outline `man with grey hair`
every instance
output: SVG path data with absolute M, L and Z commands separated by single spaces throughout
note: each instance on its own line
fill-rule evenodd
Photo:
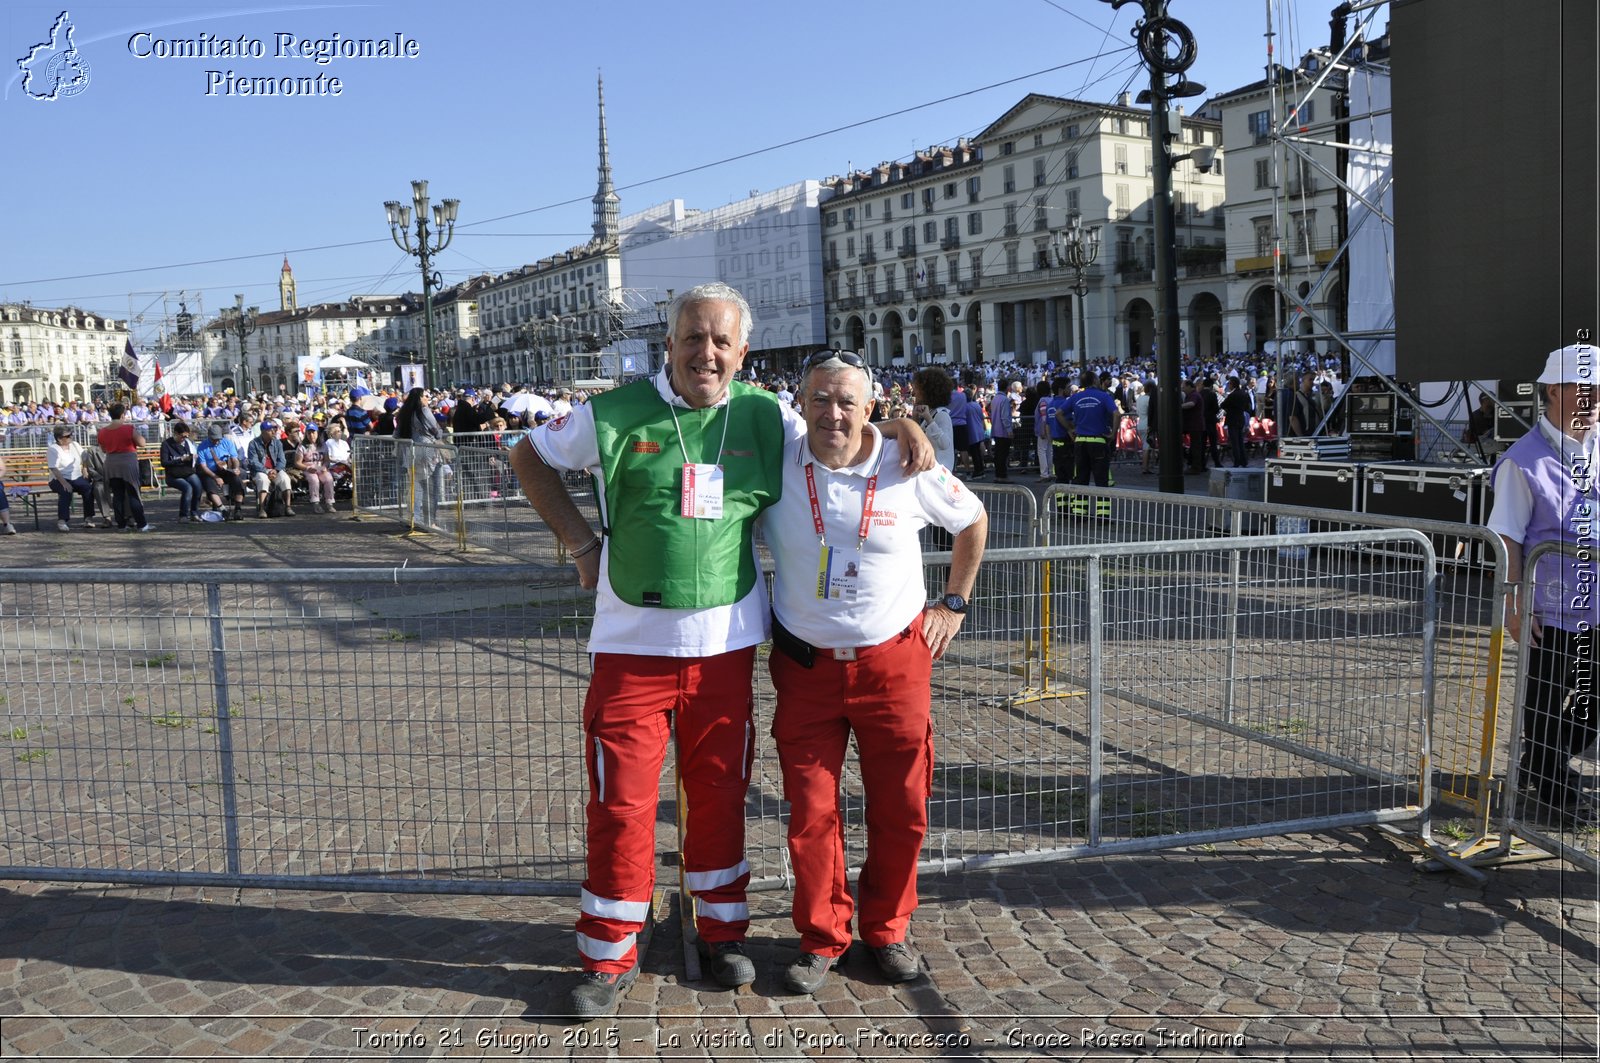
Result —
M 754 967 L 741 946 L 747 930 L 744 804 L 754 749 L 751 689 L 756 646 L 766 638 L 770 610 L 754 544 L 755 519 L 781 494 L 783 442 L 802 433 L 804 424 L 764 389 L 735 380 L 747 354 L 752 314 L 742 294 L 728 285 L 712 282 L 681 292 L 669 307 L 666 363 L 659 374 L 599 395 L 523 437 L 509 459 L 531 503 L 574 558 L 581 586 L 598 591 L 589 648 L 594 665 L 582 715 L 591 792 L 586 807 L 588 858 L 577 930 L 583 973 L 571 996 L 575 1018 L 606 1015 L 638 973 L 637 934 L 643 925 L 655 881 L 654 829 L 659 781 L 668 735 L 673 732 L 685 801 L 682 864 L 710 976 L 729 989 L 754 981 Z M 602 525 L 598 536 L 570 498 L 560 473 L 587 469 L 595 478 Z M 932 464 L 926 440 L 913 425 L 906 430 L 921 468 Z
M 873 402 L 870 372 L 853 353 L 829 351 L 813 356 L 799 386 L 806 433 L 785 445 L 782 495 L 761 521 L 775 560 L 773 646 L 769 667 L 778 697 L 773 726 L 790 814 L 787 840 L 795 879 L 793 921 L 800 934 L 800 952 L 782 975 L 791 992 L 815 993 L 852 943 L 852 918 L 882 977 L 897 983 L 919 978 L 920 964 L 904 939 L 917 902 L 916 867 L 927 825 L 927 802 L 932 771 L 931 668 L 961 628 L 986 542 L 987 519 L 983 506 L 946 467 L 909 475 L 902 470 L 897 446 L 869 422 Z M 867 852 L 854 905 L 848 888 L 838 796 L 844 757 L 853 734 L 867 802 Z M 954 536 L 949 574 L 929 605 L 918 531 L 932 523 Z

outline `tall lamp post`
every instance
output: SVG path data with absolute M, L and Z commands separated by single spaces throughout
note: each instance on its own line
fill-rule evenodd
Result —
M 236 293 L 234 307 L 232 311 L 229 326 L 237 334 L 239 341 L 239 370 L 236 381 L 236 392 L 241 399 L 248 391 L 246 380 L 247 367 L 246 344 L 248 335 L 257 330 L 258 308 L 253 306 L 245 309 L 243 293 Z
M 453 235 L 459 200 L 446 198 L 432 208 L 432 228 L 430 233 L 428 184 L 427 180 L 412 180 L 413 206 L 409 207 L 397 201 L 386 201 L 385 206 L 392 237 L 397 246 L 420 259 L 424 302 L 427 384 L 431 389 L 441 386 L 437 371 L 431 304 L 431 290 L 442 285 L 442 280 L 430 267 L 430 258 L 447 247 Z M 416 216 L 416 243 L 413 247 L 410 231 L 413 208 Z
M 1185 24 L 1167 15 L 1168 0 L 1104 0 L 1116 10 L 1129 3 L 1138 3 L 1144 12 L 1132 31 L 1142 60 L 1150 72 L 1150 87 L 1139 94 L 1137 101 L 1151 105 L 1151 136 L 1153 152 L 1152 195 L 1155 217 L 1155 281 L 1157 288 L 1156 347 L 1158 378 L 1157 417 L 1160 465 L 1159 490 L 1166 493 L 1184 493 L 1178 385 L 1180 360 L 1179 319 L 1171 174 L 1177 163 L 1190 155 L 1173 157 L 1172 101 L 1205 93 L 1205 86 L 1188 80 L 1184 74 L 1194 63 L 1198 51 L 1193 34 Z M 1169 86 L 1168 75 L 1176 76 Z M 1198 166 L 1200 151 L 1194 153 Z
M 1089 288 L 1085 278 L 1086 270 L 1097 260 L 1101 244 L 1099 226 L 1084 228 L 1081 214 L 1074 213 L 1070 216 L 1064 244 L 1065 264 L 1074 270 L 1075 279 L 1071 289 L 1077 296 L 1077 306 L 1076 310 L 1078 363 L 1081 374 L 1087 367 L 1086 328 L 1086 298 Z

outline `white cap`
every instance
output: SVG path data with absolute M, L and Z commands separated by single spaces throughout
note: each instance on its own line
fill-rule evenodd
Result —
M 1567 383 L 1594 384 L 1600 383 L 1600 349 L 1590 344 L 1572 344 L 1549 353 L 1544 371 L 1537 379 L 1537 383 L 1546 385 Z

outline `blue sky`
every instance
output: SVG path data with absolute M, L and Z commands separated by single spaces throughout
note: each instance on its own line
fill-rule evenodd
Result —
M 532 261 L 588 238 L 596 176 L 595 78 L 603 69 L 613 170 L 625 214 L 673 197 L 705 209 L 806 178 L 822 178 L 978 132 L 1031 90 L 1103 101 L 1146 83 L 1129 38 L 1138 5 L 1115 10 L 1100 0 L 875 0 L 854 6 L 757 4 L 699 0 L 681 4 L 504 2 L 257 5 L 120 0 L 67 6 L 89 81 L 78 94 L 45 102 L 27 97 L 16 62 L 49 36 L 62 4 L 9 0 L 0 16 L 5 58 L 0 106 L 9 160 L 0 183 L 9 215 L 0 249 L 0 300 L 80 306 L 120 318 L 145 316 L 134 332 L 141 340 L 184 291 L 191 305 L 213 313 L 242 292 L 250 304 L 276 309 L 278 269 L 287 252 L 303 303 L 418 288 L 416 261 L 392 245 L 382 201 L 410 199 L 410 179 L 427 178 L 433 197 L 461 200 L 456 239 L 436 263 L 447 282 Z M 1200 57 L 1189 75 L 1217 92 L 1262 77 L 1268 8 L 1279 22 L 1278 56 L 1326 42 L 1328 0 L 1171 0 L 1171 12 L 1196 31 Z M 336 59 L 326 65 L 274 54 L 278 32 L 305 38 L 403 38 L 417 42 L 416 58 Z M 290 98 L 207 95 L 209 69 L 250 77 L 338 77 L 343 93 Z M 152 39 L 195 38 L 261 40 L 265 58 L 139 58 Z

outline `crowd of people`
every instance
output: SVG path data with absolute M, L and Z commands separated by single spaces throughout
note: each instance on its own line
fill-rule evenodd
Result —
M 21 404 L 0 409 L 0 454 L 32 449 L 43 451 L 50 490 L 57 495 L 57 530 L 115 527 L 152 531 L 138 490 L 156 476 L 178 495 L 178 520 L 183 523 L 244 519 L 251 503 L 259 519 L 294 516 L 297 497 L 315 513 L 331 513 L 350 490 L 352 437 L 385 435 L 425 442 L 486 434 L 494 445 L 508 444 L 516 433 L 566 413 L 588 396 L 557 387 L 542 391 L 508 386 L 498 390 L 426 391 L 371 390 L 359 385 L 339 394 L 260 395 L 173 399 L 166 409 L 148 400 Z M 0 464 L 0 534 L 15 534 L 4 486 L 5 469 Z M 141 457 L 159 446 L 153 470 L 140 469 Z M 81 499 L 81 521 L 72 522 L 73 498 Z
M 107 452 L 98 437 L 107 428 L 125 456 L 130 438 L 161 447 L 159 475 L 179 496 L 179 521 L 243 520 L 252 504 L 258 519 L 295 515 L 291 499 L 298 496 L 314 512 L 332 512 L 338 497 L 348 497 L 351 438 L 374 433 L 436 442 L 488 433 L 488 444 L 507 448 L 524 431 L 566 416 L 591 398 L 578 388 L 502 384 L 497 387 L 427 390 L 372 389 L 360 384 L 289 394 L 214 395 L 163 400 L 37 402 L 0 406 L 0 446 L 49 451 L 50 489 L 58 495 L 57 529 L 69 531 L 71 497 L 83 498 L 83 527 L 148 527 L 137 490 L 113 486 L 140 483 L 136 458 L 127 479 L 105 474 Z M 1094 361 L 1086 368 L 1009 362 L 874 370 L 874 421 L 911 418 L 926 432 L 939 463 L 969 479 L 1010 482 L 1014 467 L 1037 472 L 1040 481 L 1112 484 L 1111 459 L 1138 460 L 1141 472 L 1151 473 L 1159 429 L 1155 363 Z M 1223 447 L 1235 467 L 1247 465 L 1279 437 L 1341 433 L 1338 362 L 1311 354 L 1269 364 L 1250 354 L 1183 362 L 1179 405 L 1186 467 L 1194 475 L 1223 464 Z M 785 374 L 746 372 L 740 378 L 788 404 L 796 401 Z M 431 523 L 430 501 L 440 496 L 437 461 L 422 478 L 419 519 Z M 0 508 L 0 534 L 16 531 Z M 1279 388 L 1280 370 L 1292 384 Z M 111 459 L 114 469 L 131 459 Z
M 164 408 L 157 400 L 141 398 L 22 403 L 0 406 L 0 439 L 11 447 L 45 445 L 57 425 L 85 426 L 89 432 L 111 423 L 111 407 L 121 401 L 125 423 L 147 428 L 152 435 L 163 435 L 165 426 L 175 423 L 238 422 L 248 418 L 253 425 L 265 420 L 329 426 L 336 421 L 344 423 L 349 434 L 357 435 L 372 431 L 392 433 L 394 417 L 408 392 L 395 388 L 373 390 L 359 384 L 352 387 L 289 395 L 221 393 L 210 397 L 173 397 Z M 558 387 L 536 388 L 506 384 L 498 389 L 439 390 L 428 393 L 428 406 L 441 426 L 455 432 L 488 430 L 495 417 L 503 419 L 502 428 L 517 429 L 569 411 L 573 402 L 587 399 L 583 392 Z
M 912 417 L 924 427 L 942 463 L 968 477 L 1010 481 L 1013 464 L 1036 468 L 1042 481 L 1108 484 L 1112 457 L 1139 461 L 1142 473 L 1150 473 L 1159 434 L 1156 367 L 1149 363 L 1094 362 L 1086 367 L 1000 363 L 887 370 L 875 379 L 876 418 Z M 1185 363 L 1181 366 L 1178 429 L 1188 472 L 1199 474 L 1224 464 L 1223 446 L 1234 467 L 1245 467 L 1281 435 L 1339 435 L 1343 429 L 1338 361 L 1306 354 L 1269 367 L 1248 355 Z M 749 378 L 786 401 L 794 399 L 782 375 Z M 1279 388 L 1280 367 L 1293 385 Z

